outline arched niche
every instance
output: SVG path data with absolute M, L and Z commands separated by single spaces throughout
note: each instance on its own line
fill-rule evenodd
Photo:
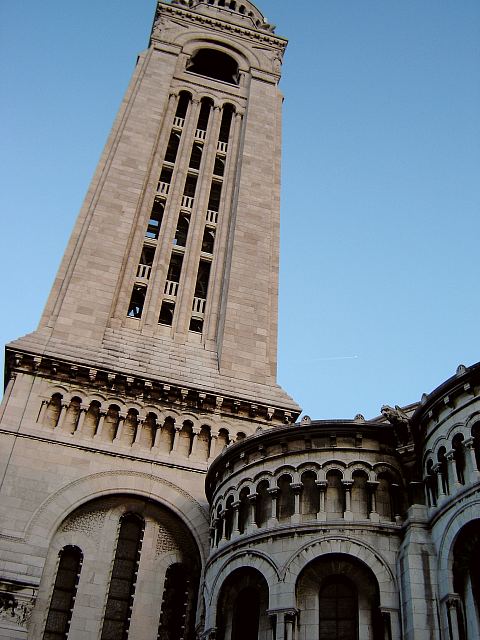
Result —
M 191 57 L 187 64 L 187 71 L 216 80 L 235 85 L 239 85 L 239 67 L 237 62 L 233 57 L 226 53 L 217 49 L 207 47 L 197 50 Z
M 269 601 L 269 590 L 267 582 L 261 572 L 251 567 L 243 567 L 235 570 L 226 578 L 220 590 L 217 608 L 217 640 L 267 640 L 270 629 L 269 621 L 267 613 Z
M 346 554 L 325 554 L 307 564 L 298 577 L 296 585 L 296 606 L 301 611 L 300 622 L 300 637 L 307 637 L 311 640 L 383 640 L 391 630 L 385 628 L 380 608 L 380 592 L 378 582 L 374 574 L 368 566 L 354 557 Z

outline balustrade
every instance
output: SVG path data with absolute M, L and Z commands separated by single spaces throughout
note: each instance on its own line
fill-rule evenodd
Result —
M 140 264 L 138 266 L 137 273 L 136 277 L 139 278 L 148 280 L 150 277 L 152 267 L 148 265 Z
M 166 280 L 164 290 L 164 294 L 167 296 L 172 297 L 176 297 L 178 292 L 179 283 L 174 281 Z
M 188 209 L 192 209 L 194 204 L 194 197 L 185 195 L 183 195 L 182 198 L 181 204 L 182 208 Z
M 168 183 L 160 181 L 158 184 L 157 188 L 157 192 L 160 194 L 164 195 L 168 195 L 170 187 L 170 183 Z
M 184 128 L 183 127 L 185 122 L 185 119 L 181 117 L 176 116 L 174 117 L 173 126 L 180 129 Z

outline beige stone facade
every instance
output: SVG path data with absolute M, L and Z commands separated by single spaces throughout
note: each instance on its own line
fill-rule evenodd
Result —
M 297 421 L 301 409 L 276 383 L 277 307 L 281 116 L 280 70 L 286 43 L 249 0 L 176 0 L 158 3 L 149 48 L 142 53 L 78 219 L 37 331 L 6 346 L 6 390 L 0 410 L 0 638 L 181 640 L 474 640 L 480 637 L 480 516 L 478 495 L 480 488 L 480 367 L 463 368 L 420 403 L 403 409 L 384 407 L 377 420 Z

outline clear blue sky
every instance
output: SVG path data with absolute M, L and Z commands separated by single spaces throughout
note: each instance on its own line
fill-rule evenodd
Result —
M 353 417 L 357 412 L 373 418 L 383 403 L 404 405 L 416 401 L 452 374 L 459 363 L 471 364 L 480 359 L 479 335 L 480 143 L 480 3 L 476 0 L 295 0 L 260 0 L 259 7 L 289 41 L 281 87 L 285 95 L 284 120 L 279 361 L 279 381 L 313 418 Z M 0 341 L 4 343 L 35 328 L 72 227 L 140 50 L 146 47 L 156 1 L 152 0 L 83 0 L 79 2 L 26 0 L 2 3 L 0 8 L 2 95 L 0 117 L 4 128 L 0 153 L 3 187 L 0 192 L 3 302 L 0 323 Z

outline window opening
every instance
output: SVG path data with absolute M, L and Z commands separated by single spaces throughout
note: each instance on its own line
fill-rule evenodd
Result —
M 156 240 L 158 239 L 160 229 L 163 218 L 164 208 L 164 203 L 161 199 L 156 197 L 153 205 L 145 236 L 148 238 Z
M 193 620 L 194 606 L 194 588 L 192 584 L 191 572 L 183 565 L 177 563 L 170 566 L 166 571 L 159 627 L 158 630 L 157 640 L 191 640 L 193 636 L 194 618 Z
M 182 207 L 191 209 L 193 206 L 195 193 L 197 182 L 197 176 L 188 175 L 185 182 L 184 191 L 182 198 Z
M 190 94 L 185 92 L 181 92 L 179 96 L 179 100 L 178 102 L 175 116 L 180 118 L 185 119 L 191 98 Z
M 201 162 L 203 150 L 203 145 L 199 143 L 194 143 L 192 149 L 189 165 L 189 169 L 199 170 Z
M 133 602 L 145 524 L 142 518 L 134 514 L 125 514 L 120 521 L 120 528 L 115 556 L 110 583 L 102 631 L 101 640 L 127 640 Z
M 206 132 L 208 125 L 210 113 L 212 106 L 212 102 L 206 99 L 202 99 L 200 111 L 198 120 L 197 125 L 197 129 L 205 130 Z
M 159 318 L 159 323 L 165 325 L 170 326 L 172 325 L 175 307 L 175 303 L 170 301 L 164 300 L 161 307 Z
M 222 142 L 227 143 L 229 139 L 231 126 L 234 110 L 233 106 L 227 103 L 223 108 L 222 113 L 222 117 L 219 136 L 219 141 Z
M 213 181 L 211 187 L 208 205 L 208 210 L 214 211 L 218 212 L 220 207 L 220 201 L 221 197 L 222 183 Z
M 214 168 L 213 174 L 217 176 L 222 177 L 224 176 L 225 168 L 225 161 L 221 156 L 217 155 L 216 154 Z
M 172 281 L 177 283 L 180 281 L 180 277 L 183 261 L 183 255 L 178 253 L 173 253 L 171 258 L 167 275 L 167 280 Z
M 193 332 L 200 333 L 204 332 L 203 331 L 204 321 L 202 318 L 196 318 L 192 317 L 190 321 L 189 330 Z
M 215 230 L 206 226 L 204 232 L 201 251 L 206 253 L 213 254 L 214 245 L 215 237 Z
M 158 192 L 166 195 L 168 194 L 173 172 L 171 168 L 167 167 L 163 167 L 157 188 Z
M 147 288 L 142 285 L 138 284 L 134 285 L 127 313 L 128 317 L 140 319 L 142 315 L 146 294 Z
M 244 5 L 241 5 L 239 9 L 239 13 L 243 15 L 243 13 L 244 15 L 246 10 Z
M 73 546 L 67 546 L 62 549 L 59 554 L 59 562 L 44 633 L 43 640 L 64 640 L 68 635 L 83 559 L 83 555 L 80 549 Z
M 195 290 L 195 297 L 199 298 L 206 299 L 207 295 L 209 278 L 210 275 L 211 263 L 204 260 L 200 260 Z
M 456 434 L 453 438 L 452 443 L 452 447 L 454 451 L 454 456 L 455 462 L 458 481 L 461 485 L 465 484 L 465 454 L 463 446 L 463 442 L 464 438 L 463 434 Z
M 165 156 L 165 161 L 174 164 L 176 160 L 177 155 L 180 142 L 180 134 L 172 130 L 169 140 Z
M 239 85 L 239 68 L 237 63 L 232 57 L 225 53 L 214 49 L 201 49 L 195 54 L 187 64 L 187 70 L 194 73 L 231 84 Z M 219 6 L 225 6 L 225 0 L 221 5 L 219 1 Z
M 224 7 L 225 5 L 225 0 L 218 0 L 218 6 L 220 7 Z
M 186 246 L 186 244 L 189 228 L 190 220 L 190 216 L 186 214 L 182 213 L 179 216 L 174 241 L 174 245 L 184 247 Z
M 236 8 L 236 4 L 235 0 L 231 0 L 230 3 L 230 9 L 234 11 Z
M 155 253 L 155 247 L 144 246 L 142 251 L 138 268 L 137 273 L 137 277 L 140 278 L 149 279 L 151 272 L 152 267 Z

